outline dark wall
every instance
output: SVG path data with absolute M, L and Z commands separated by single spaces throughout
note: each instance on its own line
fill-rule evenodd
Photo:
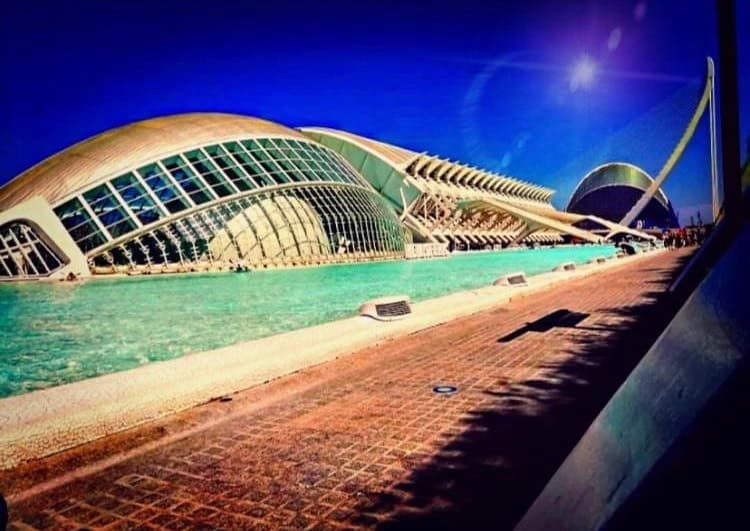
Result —
M 569 212 L 594 215 L 618 223 L 643 194 L 642 190 L 627 186 L 608 186 L 593 191 L 583 197 L 569 208 Z M 674 228 L 679 226 L 676 216 L 671 207 L 667 209 L 657 199 L 652 199 L 638 218 L 644 221 L 644 228 L 658 227 L 663 228 Z M 635 227 L 635 222 L 631 225 Z

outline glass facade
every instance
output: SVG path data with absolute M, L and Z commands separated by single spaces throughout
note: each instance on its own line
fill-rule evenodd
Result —
M 45 277 L 63 266 L 63 261 L 46 242 L 42 240 L 32 226 L 21 221 L 13 221 L 0 226 L 0 278 L 11 278 L 16 279 Z
M 157 205 L 155 199 L 146 191 L 145 187 L 131 172 L 116 178 L 111 183 L 120 197 L 142 224 L 146 225 L 155 221 L 165 216 L 164 210 Z
M 75 198 L 55 208 L 54 211 L 81 250 L 85 252 L 104 244 L 107 240 L 98 224 L 94 222 L 93 216 L 83 205 L 80 199 Z
M 250 264 L 275 265 L 306 262 L 306 258 L 332 257 L 342 259 L 386 256 L 403 253 L 404 235 L 398 219 L 375 191 L 337 154 L 325 147 L 302 139 L 278 138 L 252 138 L 207 145 L 157 160 L 89 188 L 55 208 L 55 212 L 82 251 L 92 257 L 97 267 L 112 268 L 178 264 L 246 262 Z
M 187 269 L 198 264 L 206 265 L 244 263 L 257 266 L 291 264 L 301 265 L 323 257 L 356 258 L 395 255 L 404 251 L 402 228 L 383 203 L 373 200 L 371 193 L 365 190 L 327 185 L 311 187 L 282 189 L 242 196 L 191 213 L 155 227 L 94 256 L 95 266 L 100 267 L 124 266 L 128 267 L 181 265 Z
M 106 231 L 114 237 L 118 237 L 135 229 L 136 225 L 110 187 L 105 184 L 96 187 L 84 193 L 83 197 L 104 227 Z

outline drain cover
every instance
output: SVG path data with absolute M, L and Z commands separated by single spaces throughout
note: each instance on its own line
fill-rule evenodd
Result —
M 457 387 L 448 385 L 441 385 L 433 388 L 433 392 L 440 394 L 451 394 L 457 392 Z

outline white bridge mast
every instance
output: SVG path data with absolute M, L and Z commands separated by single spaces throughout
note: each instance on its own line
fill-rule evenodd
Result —
M 700 120 L 708 106 L 709 110 L 711 171 L 712 189 L 712 208 L 713 220 L 715 221 L 719 213 L 720 205 L 718 194 L 718 169 L 716 131 L 716 116 L 714 92 L 714 64 L 712 59 L 708 56 L 706 82 L 703 92 L 696 108 L 683 134 L 662 168 L 649 187 L 618 224 L 629 226 L 641 213 L 649 203 L 683 154 L 687 145 L 693 136 Z
M 718 167 L 717 144 L 716 107 L 715 101 L 714 62 L 709 56 L 707 59 L 711 87 L 709 111 L 710 139 L 710 146 L 712 190 L 712 212 L 713 222 L 716 222 L 721 207 L 718 192 Z

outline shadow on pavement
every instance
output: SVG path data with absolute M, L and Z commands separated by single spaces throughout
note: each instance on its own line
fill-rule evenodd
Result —
M 546 332 L 555 327 L 559 327 L 576 328 L 574 327 L 590 315 L 586 313 L 572 312 L 566 309 L 558 309 L 532 322 L 528 323 L 524 326 L 498 339 L 498 342 L 509 342 L 523 335 L 528 332 Z
M 645 294 L 645 302 L 636 305 L 600 310 L 591 316 L 596 320 L 615 321 L 616 326 L 578 326 L 589 314 L 560 309 L 499 339 L 503 344 L 532 332 L 542 332 L 558 327 L 589 331 L 575 336 L 575 343 L 569 352 L 574 355 L 564 361 L 548 364 L 533 378 L 508 386 L 506 382 L 497 382 L 498 389 L 484 390 L 492 405 L 471 413 L 461 434 L 447 441 L 442 448 L 411 474 L 408 480 L 393 487 L 386 493 L 364 494 L 351 523 L 355 525 L 375 525 L 381 529 L 510 529 L 520 518 L 605 404 L 659 335 L 676 311 L 665 291 L 679 266 L 673 270 L 663 270 L 658 280 L 658 290 Z

